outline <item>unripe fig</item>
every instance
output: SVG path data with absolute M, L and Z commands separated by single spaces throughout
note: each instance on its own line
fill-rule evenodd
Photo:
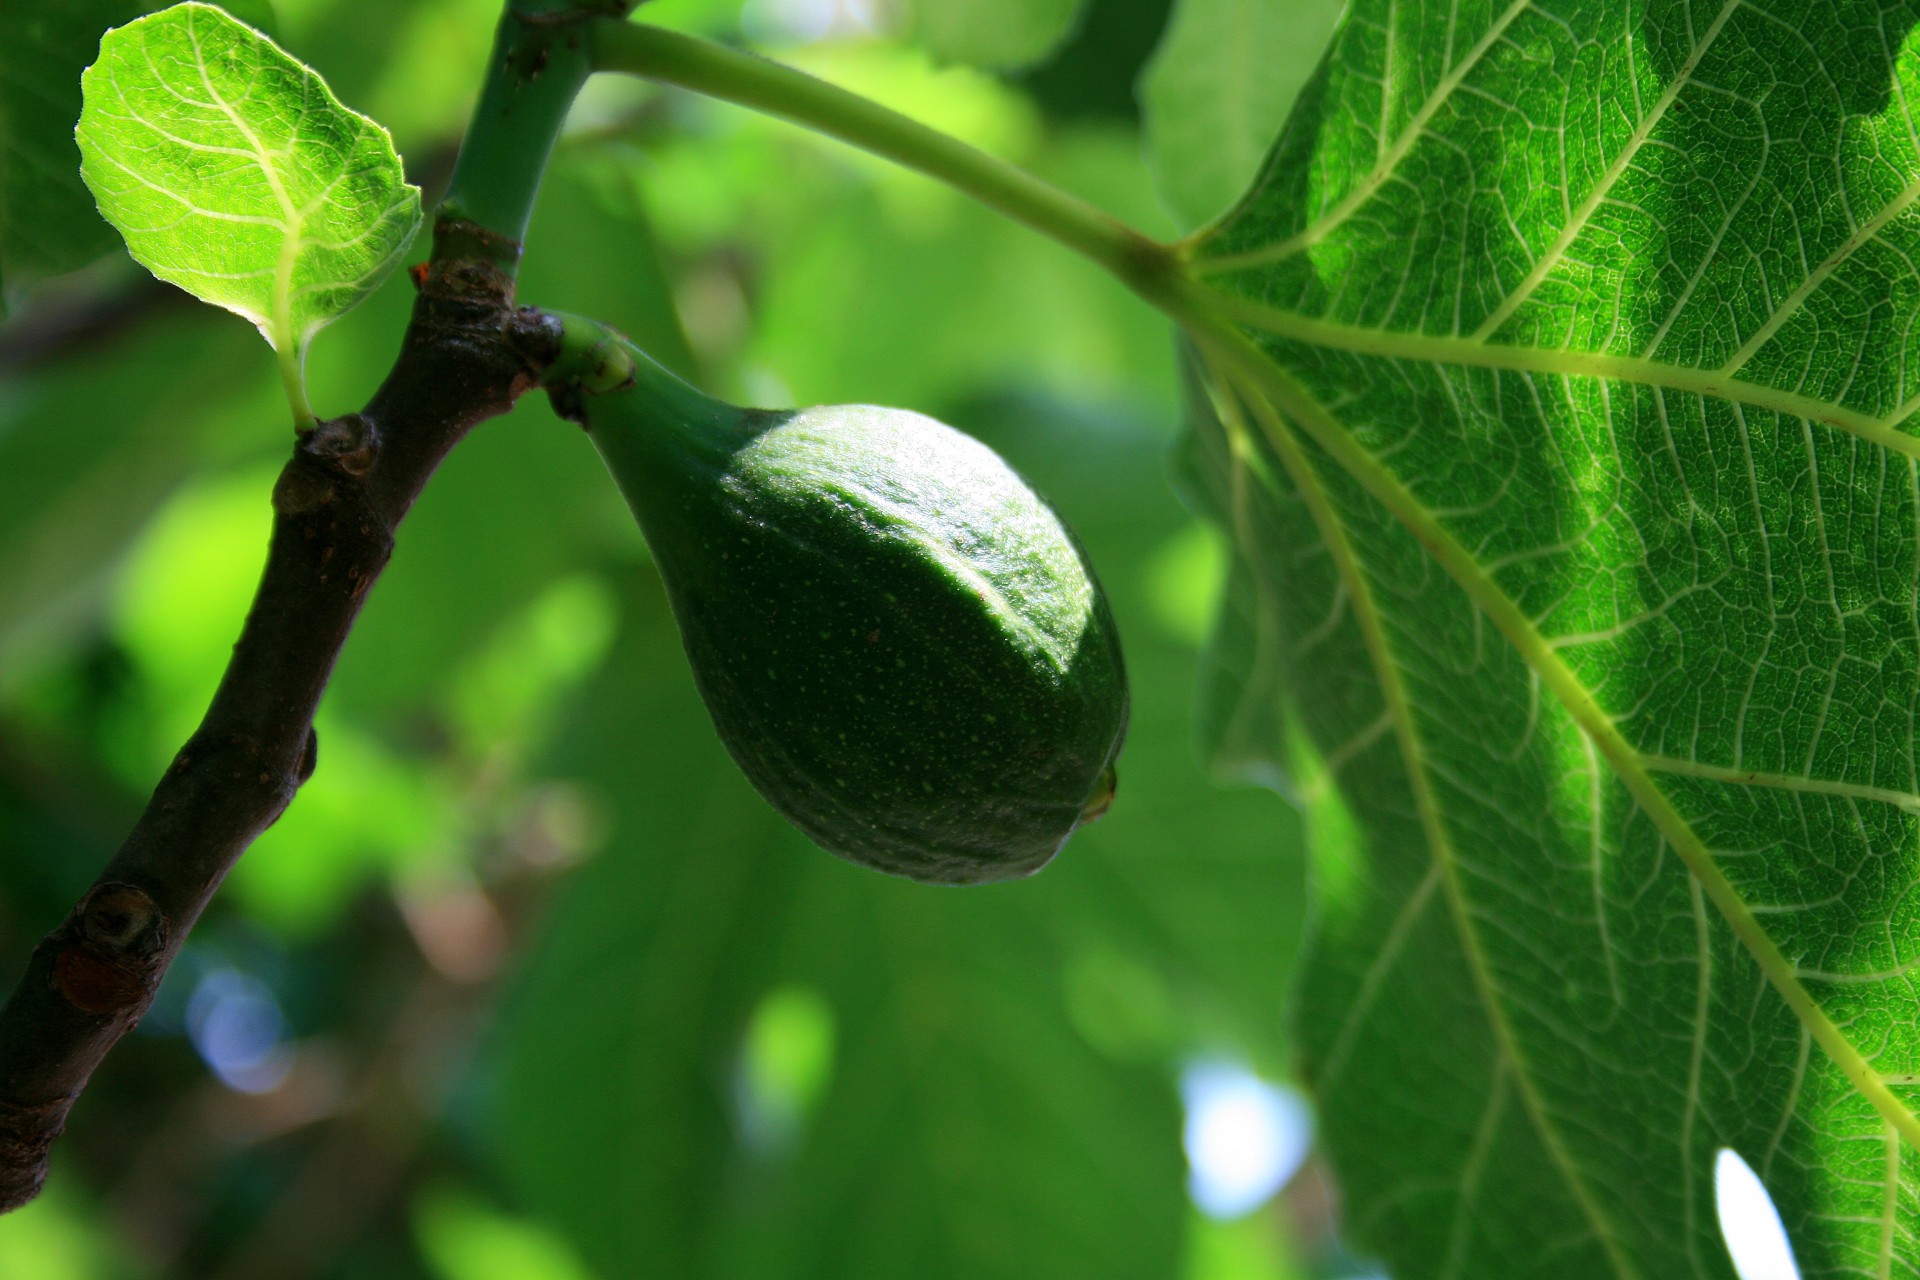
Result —
M 700 690 L 726 748 L 765 798 L 821 847 L 859 863 L 926 882 L 975 883 L 1027 875 L 1047 863 L 1078 824 L 1106 809 L 1129 704 L 1111 611 L 1077 543 L 1048 505 L 990 449 L 948 426 L 911 411 L 853 405 L 777 412 L 742 409 L 702 395 L 617 338 L 595 351 L 583 377 L 555 399 L 585 426 L 640 523 L 659 568 Z M 614 381 L 630 361 L 632 382 L 594 394 Z

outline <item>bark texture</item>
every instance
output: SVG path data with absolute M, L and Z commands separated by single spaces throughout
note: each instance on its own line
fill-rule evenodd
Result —
M 0 1213 L 33 1199 L 45 1179 L 50 1149 L 90 1076 L 116 1042 L 140 1020 L 192 926 L 235 861 L 280 814 L 315 767 L 319 748 L 311 725 L 318 702 L 364 599 L 393 552 L 395 530 L 441 459 L 476 423 L 507 411 L 555 355 L 558 323 L 515 306 L 510 268 L 518 246 L 469 223 L 441 220 L 430 264 L 415 271 L 419 294 L 398 360 L 364 411 L 324 422 L 300 437 L 273 490 L 274 521 L 264 573 L 228 666 L 201 724 L 170 765 L 124 844 L 69 915 L 39 944 L 0 1015 Z

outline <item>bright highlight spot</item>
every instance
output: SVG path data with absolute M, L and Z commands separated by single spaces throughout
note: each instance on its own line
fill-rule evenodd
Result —
M 7 1215 L 4 1227 L 0 1227 L 0 1275 L 9 1280 L 92 1280 L 134 1274 L 129 1261 L 119 1256 L 113 1234 L 99 1230 L 99 1224 L 76 1199 L 58 1168 L 45 1191 L 30 1204 Z
M 1751 1167 L 1732 1149 L 1720 1149 L 1715 1164 L 1716 1207 L 1719 1223 L 1735 1268 L 1741 1280 L 1799 1280 L 1800 1276 L 1785 1229 L 1771 1198 Z
M 1146 564 L 1146 582 L 1155 620 L 1172 636 L 1198 649 L 1206 643 L 1227 575 L 1228 555 L 1224 539 L 1210 526 L 1194 520 L 1160 546 Z
M 747 1145 L 765 1152 L 788 1148 L 829 1082 L 834 1060 L 834 1020 L 831 1008 L 816 990 L 788 985 L 765 996 L 748 1025 L 741 1053 L 738 1099 L 741 1130 Z
M 501 1213 L 464 1190 L 449 1187 L 431 1189 L 415 1201 L 414 1226 L 421 1249 L 440 1280 L 593 1280 L 565 1240 L 536 1223 Z
M 742 14 L 742 25 L 756 41 L 783 40 L 810 42 L 838 36 L 870 34 L 879 26 L 874 0 L 748 0 Z
M 1306 1157 L 1311 1143 L 1312 1123 L 1309 1107 L 1299 1093 L 1267 1083 L 1240 1065 L 1206 1061 L 1191 1067 L 1182 1076 L 1181 1090 L 1186 1110 L 1184 1141 L 1190 1168 L 1189 1188 L 1192 1199 L 1203 1212 L 1217 1219 L 1236 1218 L 1260 1206 L 1293 1176 Z
M 266 1093 L 283 1082 L 292 1064 L 292 1053 L 282 1037 L 285 1027 L 283 1014 L 268 988 L 257 979 L 229 968 L 209 972 L 196 986 L 187 1006 L 187 1035 L 214 1075 L 230 1088 L 243 1093 Z

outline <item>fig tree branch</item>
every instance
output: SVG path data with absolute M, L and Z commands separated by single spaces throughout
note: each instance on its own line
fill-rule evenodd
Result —
M 395 530 L 442 458 L 474 425 L 509 409 L 554 354 L 558 322 L 514 305 L 514 274 L 531 201 L 565 112 L 587 73 L 584 26 L 591 16 L 625 11 L 619 0 L 512 0 L 502 20 L 473 124 L 436 222 L 431 257 L 415 275 L 420 292 L 390 375 L 363 411 L 329 420 L 300 435 L 272 493 L 274 520 L 265 569 L 233 655 L 201 724 L 167 770 L 125 842 L 64 921 L 41 941 L 0 1014 L 0 1212 L 28 1203 L 44 1182 L 50 1149 L 94 1069 L 147 1009 L 170 963 L 228 871 L 253 840 L 277 819 L 318 762 L 312 718 L 342 645 L 393 549 Z

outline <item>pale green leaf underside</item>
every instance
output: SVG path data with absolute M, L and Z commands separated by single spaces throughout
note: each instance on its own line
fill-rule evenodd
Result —
M 904 7 L 912 34 L 936 59 L 1001 69 L 1021 68 L 1041 62 L 1072 33 L 1085 0 L 905 0 Z
M 1343 0 L 1180 0 L 1172 9 L 1167 31 L 1139 83 L 1147 159 L 1163 201 L 1184 227 L 1192 228 L 1223 213 L 1250 184 L 1299 91 L 1310 76 L 1345 5 Z
M 1731 1277 L 1713 1212 L 1714 1150 L 1735 1147 L 1769 1185 L 1808 1277 L 1912 1275 L 1920 1263 L 1920 777 L 1920 325 L 1919 5 L 1797 0 L 1356 1 L 1249 198 L 1193 249 L 1195 283 L 1183 300 L 1220 412 L 1197 443 L 1215 500 L 1242 547 L 1220 656 L 1245 696 L 1208 714 L 1228 754 L 1281 751 L 1327 846 L 1297 1026 L 1359 1237 L 1404 1276 Z
M 123 234 L 134 257 L 158 276 L 251 320 L 278 351 L 299 354 L 313 333 L 366 296 L 398 261 L 422 220 L 418 188 L 408 185 L 386 130 L 338 103 L 320 77 L 259 34 L 210 5 L 181 4 L 106 33 L 97 60 L 83 76 L 84 106 L 78 131 L 84 178 L 105 217 Z

